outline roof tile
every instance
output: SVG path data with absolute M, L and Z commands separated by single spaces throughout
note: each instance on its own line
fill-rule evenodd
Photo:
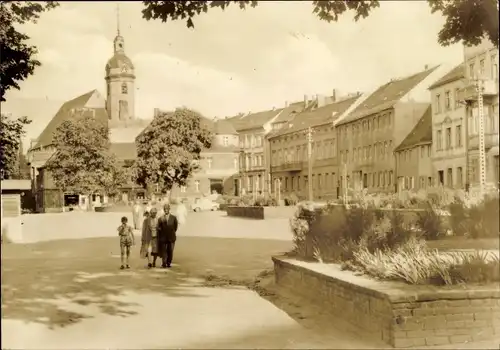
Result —
M 391 81 L 381 86 L 374 92 L 359 106 L 348 116 L 338 124 L 343 124 L 354 121 L 359 119 L 392 107 L 404 97 L 409 92 L 438 68 L 437 66 L 401 79 Z
M 459 80 L 464 78 L 464 70 L 465 68 L 463 63 L 455 67 L 441 78 L 429 87 L 429 90 L 433 89 L 454 81 Z
M 412 130 L 395 150 L 396 152 L 405 149 L 410 148 L 419 144 L 432 142 L 432 110 L 430 104 L 420 119 Z
M 36 148 L 50 146 L 53 142 L 53 137 L 54 133 L 61 124 L 72 116 L 72 110 L 85 107 L 87 103 L 94 94 L 97 93 L 97 90 L 93 90 L 84 94 L 64 103 L 39 136 Z M 89 108 L 99 120 L 107 121 L 108 119 L 106 110 L 103 105 L 103 108 Z
M 305 111 L 296 115 L 294 119 L 289 124 L 290 126 L 278 130 L 269 134 L 268 138 L 271 138 L 303 130 L 309 127 L 316 126 L 331 122 L 335 120 L 345 112 L 359 97 L 359 94 L 322 107 L 312 110 Z

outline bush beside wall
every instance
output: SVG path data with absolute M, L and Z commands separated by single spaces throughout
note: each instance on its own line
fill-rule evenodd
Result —
M 421 286 L 410 286 L 400 283 L 380 282 L 363 277 L 353 276 L 346 272 L 337 270 L 327 273 L 326 265 L 303 263 L 280 257 L 273 257 L 277 284 L 311 300 L 337 318 L 341 315 L 342 320 L 348 323 L 362 336 L 382 341 L 394 347 L 404 348 L 453 344 L 461 344 L 477 341 L 500 339 L 500 290 L 497 285 L 443 290 Z

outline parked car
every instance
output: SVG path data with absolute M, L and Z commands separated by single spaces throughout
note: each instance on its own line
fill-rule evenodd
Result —
M 204 211 L 215 211 L 219 209 L 219 204 L 207 198 L 196 198 L 191 206 L 193 211 L 197 212 Z

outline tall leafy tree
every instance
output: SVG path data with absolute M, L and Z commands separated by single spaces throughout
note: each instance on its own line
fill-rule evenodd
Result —
M 204 117 L 192 110 L 185 108 L 179 108 L 172 112 L 162 113 L 155 117 L 151 123 L 136 139 L 137 151 L 137 159 L 135 165 L 136 182 L 148 190 L 157 185 L 164 194 L 175 185 L 184 186 L 192 173 L 198 169 L 198 162 L 202 149 L 211 147 L 213 136 L 212 131 L 203 124 Z
M 25 133 L 25 126 L 32 122 L 25 116 L 15 119 L 1 113 L 0 130 L 0 170 L 2 179 L 20 178 L 22 174 L 21 169 L 23 158 L 21 155 L 21 147 L 22 143 L 21 140 Z
M 54 1 L 35 2 L 29 1 L 0 1 L 0 53 L 1 57 L 0 62 L 0 101 L 5 101 L 5 94 L 10 88 L 19 89 L 19 83 L 34 73 L 35 68 L 42 64 L 35 57 L 38 48 L 28 43 L 29 36 L 19 31 L 19 25 L 28 22 L 36 22 L 42 12 L 58 7 L 58 3 Z
M 445 23 L 438 36 L 438 41 L 441 45 L 445 46 L 462 41 L 469 46 L 479 44 L 484 36 L 498 47 L 499 16 L 498 5 L 498 0 L 427 0 L 432 12 L 439 12 L 446 18 Z M 146 20 L 157 19 L 164 21 L 184 19 L 188 27 L 194 27 L 193 18 L 202 13 L 206 13 L 210 8 L 219 8 L 224 9 L 233 4 L 237 4 L 243 10 L 250 6 L 255 7 L 260 1 L 172 1 L 143 1 L 144 7 L 142 14 Z M 366 18 L 374 9 L 378 8 L 383 1 L 373 0 L 321 0 L 312 2 L 312 12 L 322 20 L 329 22 L 336 21 L 343 14 L 349 11 L 354 12 L 354 18 L 357 22 L 360 18 Z
M 46 168 L 51 174 L 57 187 L 64 191 L 88 195 L 99 194 L 115 195 L 118 191 L 127 181 L 127 174 L 114 156 L 110 151 L 109 130 L 106 121 L 101 121 L 90 115 L 84 113 L 64 122 L 59 126 L 54 134 L 54 143 L 56 151 L 46 164 Z

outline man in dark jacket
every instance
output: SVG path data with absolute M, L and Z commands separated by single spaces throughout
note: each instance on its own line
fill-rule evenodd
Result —
M 164 208 L 164 214 L 158 219 L 157 228 L 158 252 L 162 259 L 162 268 L 170 268 L 171 266 L 176 238 L 176 234 L 178 226 L 178 222 L 176 216 L 170 213 L 170 204 L 165 204 L 163 210 Z

